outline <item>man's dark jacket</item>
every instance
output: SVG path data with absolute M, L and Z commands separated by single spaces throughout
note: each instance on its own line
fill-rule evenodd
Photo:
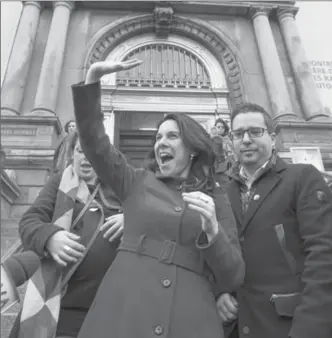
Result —
M 233 178 L 229 186 L 228 194 L 237 223 L 246 269 L 245 284 L 237 294 L 239 306 L 239 316 L 238 329 L 240 338 L 332 338 L 332 194 L 319 171 L 313 165 L 297 164 L 287 164 L 278 157 L 276 163 L 267 167 L 266 171 L 253 185 L 254 190 L 247 211 L 243 214 L 240 194 L 241 180 L 238 175 Z

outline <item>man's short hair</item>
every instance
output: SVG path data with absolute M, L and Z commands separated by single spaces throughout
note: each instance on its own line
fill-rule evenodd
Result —
M 269 113 L 261 106 L 257 104 L 251 103 L 245 103 L 240 105 L 238 105 L 233 111 L 232 110 L 230 124 L 231 122 L 231 127 L 233 130 L 233 122 L 235 117 L 240 114 L 245 113 L 259 113 L 263 115 L 264 121 L 266 126 L 269 133 L 274 133 L 275 131 L 275 125 L 273 120 Z

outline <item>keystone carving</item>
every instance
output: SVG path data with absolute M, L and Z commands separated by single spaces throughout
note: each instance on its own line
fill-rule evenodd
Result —
M 170 32 L 171 25 L 173 18 L 173 9 L 170 7 L 164 7 L 156 6 L 154 10 L 155 25 L 155 29 L 157 37 L 163 38 L 167 38 Z

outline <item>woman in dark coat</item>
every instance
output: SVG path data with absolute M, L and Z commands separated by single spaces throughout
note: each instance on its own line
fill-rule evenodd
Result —
M 62 197 L 58 203 L 59 187 L 63 179 L 64 174 L 59 172 L 53 175 L 42 190 L 34 203 L 23 216 L 19 224 L 19 234 L 25 249 L 35 251 L 40 257 L 51 256 L 63 269 L 63 277 L 69 269 L 82 255 L 89 241 L 96 230 L 98 223 L 107 220 L 104 224 L 84 259 L 68 282 L 66 292 L 61 301 L 60 313 L 55 337 L 68 338 L 76 338 L 88 310 L 91 305 L 101 280 L 116 256 L 116 250 L 120 242 L 123 226 L 123 220 L 122 207 L 109 188 L 100 187 L 96 195 L 94 208 L 91 204 L 78 223 L 67 232 L 53 220 L 53 215 L 59 208 L 68 206 L 61 206 Z M 72 168 L 79 178 L 85 182 L 91 194 L 96 187 L 97 179 L 96 174 L 82 152 L 77 133 L 74 133 L 69 146 L 73 155 L 73 163 Z M 72 220 L 80 213 L 84 206 L 81 199 L 77 198 L 74 205 Z M 13 331 L 11 337 L 18 337 Z
M 125 219 L 124 233 L 117 257 L 104 278 L 77 338 L 145 338 L 159 336 L 171 338 L 223 338 L 223 327 L 216 308 L 215 297 L 225 290 L 234 291 L 244 280 L 244 264 L 241 256 L 235 223 L 225 191 L 217 186 L 214 176 L 214 165 L 215 156 L 209 135 L 199 123 L 185 115 L 168 115 L 159 124 L 151 159 L 151 170 L 135 169 L 128 164 L 124 156 L 110 142 L 104 129 L 100 103 L 101 93 L 99 80 L 103 75 L 134 67 L 142 62 L 136 60 L 119 63 L 108 61 L 93 64 L 88 72 L 85 85 L 79 84 L 72 87 L 77 126 L 80 134 L 82 148 L 102 182 L 113 187 L 115 193 L 123 204 Z

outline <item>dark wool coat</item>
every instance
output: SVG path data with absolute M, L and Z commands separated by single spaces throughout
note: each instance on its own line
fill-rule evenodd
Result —
M 103 233 L 99 233 L 86 256 L 68 283 L 66 293 L 62 299 L 57 330 L 57 335 L 63 335 L 76 336 L 92 303 L 99 285 L 109 267 L 115 258 L 119 240 L 110 243 L 108 240 L 103 238 Z M 57 197 L 58 190 L 62 175 L 61 172 L 51 176 L 49 180 L 46 184 L 33 204 L 23 215 L 19 225 L 19 231 L 24 249 L 36 252 L 39 256 L 43 257 L 45 253 L 45 247 L 49 239 L 57 232 L 62 230 L 62 228 L 52 223 L 53 214 Z M 83 217 L 71 231 L 81 237 L 80 241 L 84 246 L 89 242 L 99 223 L 101 217 L 108 217 L 115 214 L 122 213 L 122 209 L 119 203 L 114 197 L 109 189 L 104 190 L 104 195 L 107 200 L 108 207 L 105 206 L 98 193 L 95 198 L 103 208 L 102 211 L 97 208 L 88 208 Z M 84 207 L 82 203 L 76 201 L 73 213 L 73 221 Z M 16 329 L 14 326 L 11 337 L 16 337 Z
M 94 84 L 73 86 L 73 93 L 76 119 L 83 150 L 102 182 L 111 186 L 119 199 L 123 202 L 125 220 L 123 243 L 132 243 L 132 251 L 120 250 L 111 268 L 105 276 L 80 332 L 78 338 L 135 338 L 146 338 L 158 336 L 172 338 L 223 338 L 223 329 L 216 307 L 215 296 L 221 292 L 234 290 L 242 283 L 244 275 L 244 267 L 239 248 L 236 226 L 225 191 L 220 190 L 216 192 L 215 201 L 220 228 L 219 234 L 209 244 L 201 230 L 201 221 L 198 213 L 187 208 L 181 197 L 181 180 L 154 175 L 151 171 L 136 170 L 128 164 L 124 156 L 111 145 L 103 127 L 103 118 L 100 105 L 100 83 Z M 190 269 L 188 263 L 200 260 L 205 267 L 201 274 Z M 145 252 L 152 248 L 156 253 L 155 258 Z
M 247 211 L 243 216 L 240 198 L 240 181 L 234 178 L 230 185 L 228 193 L 238 226 L 241 246 L 246 268 L 245 283 L 237 294 L 239 306 L 239 338 L 332 338 L 332 195 L 318 170 L 311 165 L 297 164 L 287 164 L 278 157 L 276 164 L 266 171 L 253 186 L 255 190 Z

